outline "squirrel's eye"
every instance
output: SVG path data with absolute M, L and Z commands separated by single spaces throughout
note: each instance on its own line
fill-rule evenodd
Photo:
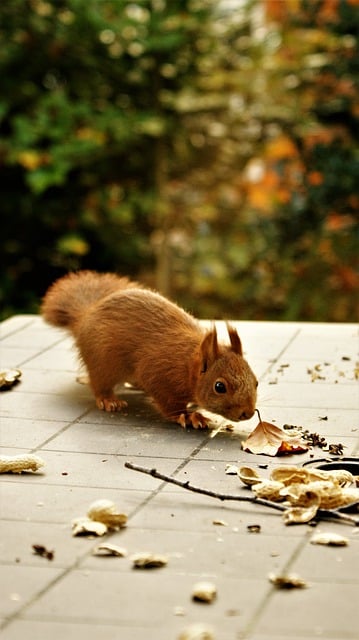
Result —
M 221 381 L 216 381 L 214 385 L 214 389 L 216 393 L 221 394 L 222 394 L 226 393 L 227 389 L 225 383 Z

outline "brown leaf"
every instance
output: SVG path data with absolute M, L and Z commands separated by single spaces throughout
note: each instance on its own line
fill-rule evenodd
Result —
M 263 454 L 271 456 L 293 453 L 301 453 L 308 450 L 308 446 L 302 442 L 299 438 L 289 436 L 285 431 L 274 425 L 268 422 L 260 421 L 256 427 L 249 436 L 246 441 L 242 443 L 242 448 L 245 450 L 255 454 Z

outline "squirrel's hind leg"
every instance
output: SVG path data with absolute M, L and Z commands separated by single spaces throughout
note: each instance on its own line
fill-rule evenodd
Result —
M 113 389 L 116 383 L 114 379 L 102 380 L 100 384 L 92 375 L 89 370 L 90 384 L 96 399 L 96 404 L 99 409 L 108 412 L 117 412 L 127 408 L 128 404 L 125 400 L 120 399 L 114 392 Z

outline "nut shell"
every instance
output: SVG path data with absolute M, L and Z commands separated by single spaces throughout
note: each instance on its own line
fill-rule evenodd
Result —
M 237 473 L 242 482 L 248 486 L 252 486 L 256 484 L 257 484 L 263 480 L 260 476 L 256 470 L 251 467 L 248 467 L 244 466 L 240 468 L 239 468 Z
M 207 581 L 201 581 L 196 583 L 193 587 L 192 592 L 192 600 L 207 603 L 211 603 L 216 598 L 217 594 L 217 590 L 215 584 L 211 582 Z

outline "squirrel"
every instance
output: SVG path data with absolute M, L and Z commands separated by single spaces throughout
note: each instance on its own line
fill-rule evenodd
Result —
M 215 327 L 206 331 L 193 316 L 160 294 L 124 277 L 111 273 L 100 273 L 92 271 L 79 271 L 70 273 L 56 280 L 47 291 L 41 305 L 42 316 L 49 324 L 69 330 L 73 335 L 81 358 L 87 368 L 90 382 L 98 408 L 109 412 L 120 411 L 128 404 L 114 394 L 114 385 L 127 382 L 142 390 L 151 397 L 158 411 L 167 419 L 179 423 L 182 427 L 207 428 L 209 420 L 197 410 L 191 410 L 191 404 L 234 421 L 250 419 L 255 411 L 258 381 L 243 355 L 241 341 L 235 328 L 226 323 L 230 345 L 219 344 Z

